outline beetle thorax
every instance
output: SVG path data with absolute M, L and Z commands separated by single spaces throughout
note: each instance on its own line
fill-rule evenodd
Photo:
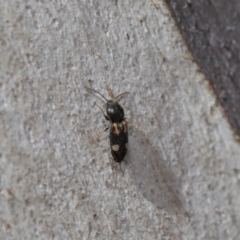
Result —
M 107 115 L 109 118 L 111 122 L 122 122 L 124 119 L 124 111 L 122 107 L 118 102 L 111 100 L 110 99 L 107 103 L 106 110 Z

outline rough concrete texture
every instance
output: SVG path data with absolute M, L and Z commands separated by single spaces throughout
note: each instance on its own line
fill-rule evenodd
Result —
M 162 2 L 140 1 L 6 1 L 0 0 L 0 42 L 1 46 L 0 63 L 0 148 L 0 189 L 0 239 L 237 239 L 240 233 L 240 147 L 204 77 L 193 62 L 176 28 L 166 7 Z M 129 125 L 130 150 L 125 162 L 120 167 L 112 162 L 107 132 L 96 143 L 89 143 L 90 138 L 99 134 L 108 124 L 95 104 L 105 107 L 99 98 L 85 90 L 84 86 L 92 87 L 107 96 L 106 86 L 111 87 L 116 95 L 129 90 L 131 95 L 125 97 L 121 102 L 125 109 Z

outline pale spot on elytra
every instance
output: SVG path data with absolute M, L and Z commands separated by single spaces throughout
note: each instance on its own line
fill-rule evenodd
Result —
M 120 129 L 119 131 L 117 123 L 113 123 L 113 133 L 117 135 L 121 134 L 120 133 Z
M 113 151 L 117 152 L 119 149 L 120 148 L 118 144 L 114 145 L 113 144 L 112 149 Z

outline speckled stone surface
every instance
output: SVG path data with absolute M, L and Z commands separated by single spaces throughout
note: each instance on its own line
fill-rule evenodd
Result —
M 128 1 L 123 3 L 119 1 L 1 1 L 0 6 L 0 175 L 0 239 L 235 239 L 239 236 L 240 210 L 239 169 L 240 149 L 238 140 L 233 134 L 204 77 L 193 62 L 176 28 L 166 7 L 159 1 L 159 8 L 150 1 Z M 112 163 L 107 132 L 96 143 L 90 143 L 90 139 L 103 131 L 108 125 L 95 103 L 104 108 L 104 104 L 94 95 L 85 90 L 84 86 L 92 87 L 107 96 L 106 86 L 111 87 L 114 93 L 132 92 L 121 101 L 129 124 L 129 153 L 121 167 Z

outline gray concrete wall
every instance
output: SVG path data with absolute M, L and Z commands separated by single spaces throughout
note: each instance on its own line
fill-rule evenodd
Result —
M 207 82 L 194 63 L 181 38 L 165 5 L 160 0 L 158 7 L 150 1 L 11 1 L 0 0 L 0 7 L 0 143 L 0 222 L 1 226 L 0 239 L 236 239 L 239 234 L 240 214 L 240 194 L 239 186 L 240 154 L 239 141 L 232 131 Z M 88 141 L 108 126 L 102 114 L 94 104 L 104 105 L 98 98 L 85 90 L 84 86 L 92 87 L 107 96 L 106 86 L 111 87 L 116 95 L 126 91 L 132 92 L 122 100 L 129 123 L 130 151 L 121 167 L 112 163 L 107 133 L 102 135 L 99 141 L 92 144 Z

